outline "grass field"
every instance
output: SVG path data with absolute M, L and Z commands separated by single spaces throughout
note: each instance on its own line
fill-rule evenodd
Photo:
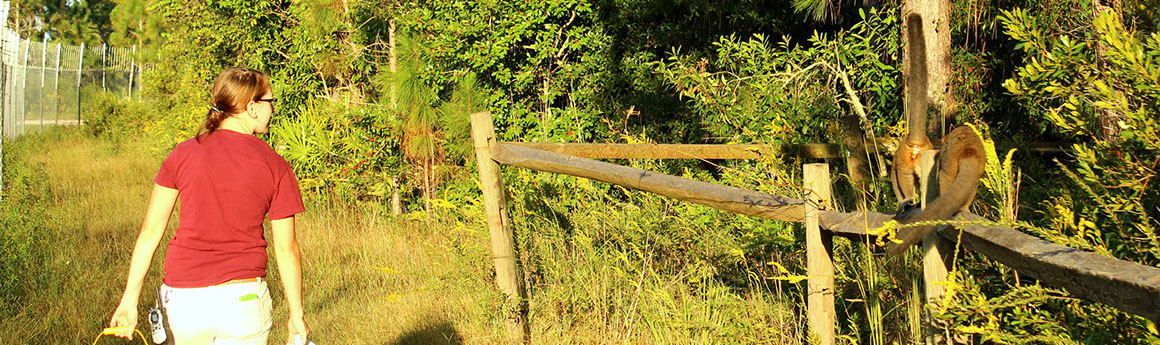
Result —
M 6 192 L 3 209 L 8 227 L 19 228 L 8 242 L 24 235 L 23 252 L 14 252 L 7 259 L 24 266 L 6 272 L 6 315 L 0 322 L 0 344 L 89 344 L 109 319 L 123 288 L 132 244 L 140 227 L 153 175 L 165 154 L 150 151 L 133 138 L 110 142 L 95 138 L 81 128 L 62 128 L 6 142 Z M 375 208 L 331 200 L 309 200 L 306 213 L 299 216 L 299 239 L 303 249 L 307 319 L 317 344 L 484 344 L 503 343 L 503 318 L 495 308 L 502 299 L 492 285 L 486 233 L 478 203 L 460 207 L 457 216 L 430 223 L 421 215 L 390 216 Z M 638 258 L 599 245 L 579 246 L 559 238 L 524 235 L 542 251 L 525 258 L 544 274 L 530 286 L 532 342 L 539 344 L 577 344 L 796 343 L 803 338 L 792 302 L 776 298 L 777 294 L 756 289 L 740 290 L 694 276 L 701 273 L 688 271 L 666 272 L 643 250 Z M 590 220 L 573 221 L 594 236 L 617 229 L 633 218 L 651 217 L 651 207 L 630 207 L 613 218 L 595 212 Z M 281 344 L 285 336 L 284 303 L 276 303 L 271 344 Z M 147 277 L 147 286 L 159 285 L 164 244 Z M 277 302 L 282 298 L 276 272 L 271 263 L 271 285 Z M 154 294 L 145 290 L 141 315 Z M 104 344 L 117 344 L 115 339 L 103 339 Z
M 22 213 L 35 250 L 43 254 L 34 265 L 38 269 L 26 270 L 18 292 L 4 292 L 19 298 L 0 323 L 0 344 L 88 344 L 107 323 L 123 288 L 129 255 L 143 216 L 153 175 L 163 158 L 131 140 L 115 144 L 98 140 L 74 128 L 27 136 L 18 141 L 6 143 L 7 169 L 15 172 L 6 177 L 5 214 Z M 298 222 L 303 255 L 308 321 L 318 344 L 465 343 L 490 343 L 503 327 L 487 315 L 487 305 L 498 298 L 488 283 L 486 267 L 467 263 L 447 248 L 466 246 L 485 251 L 486 235 L 474 227 L 448 231 L 442 226 L 426 227 L 422 221 L 392 220 L 381 214 L 357 210 L 352 206 L 313 202 Z M 285 306 L 278 303 L 271 344 L 285 340 Z M 160 281 L 164 244 L 147 279 L 147 286 L 156 286 Z M 275 272 L 270 272 L 276 302 L 282 297 Z M 18 209 L 13 202 L 42 203 L 44 207 Z M 141 316 L 154 294 L 144 291 Z
M 801 269 L 793 238 L 769 240 L 771 234 L 736 234 L 738 228 L 794 233 L 782 224 L 732 216 L 641 193 L 630 204 L 607 198 L 563 206 L 553 204 L 551 193 L 534 189 L 512 191 L 513 205 L 528 289 L 533 344 L 650 344 L 725 343 L 798 344 L 809 341 L 803 330 L 801 284 L 774 278 L 791 274 L 774 269 L 779 265 Z M 2 212 L 5 230 L 5 279 L 0 337 L 2 344 L 89 344 L 108 321 L 123 288 L 130 252 L 142 219 L 152 178 L 163 157 L 132 137 L 113 141 L 94 138 L 83 128 L 55 129 L 5 144 L 5 193 Z M 504 323 L 497 307 L 503 299 L 494 287 L 481 205 L 476 200 L 457 206 L 433 222 L 421 214 L 391 216 L 376 206 L 312 197 L 297 224 L 303 253 L 307 318 L 318 344 L 479 344 L 504 343 Z M 915 313 L 910 296 L 889 296 L 881 268 L 859 269 L 862 258 L 847 248 L 839 259 L 852 263 L 838 273 L 842 343 L 877 343 L 906 342 Z M 276 303 L 271 345 L 285 340 L 285 309 L 275 267 L 271 262 L 271 285 Z M 768 258 L 746 259 L 738 248 L 756 243 L 790 248 Z M 159 285 L 164 244 L 147 279 L 147 286 Z M 154 293 L 143 292 L 141 316 Z M 882 307 L 876 301 L 886 297 L 894 305 Z

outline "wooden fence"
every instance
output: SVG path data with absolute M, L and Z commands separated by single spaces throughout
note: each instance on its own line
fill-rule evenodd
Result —
M 811 332 L 817 335 L 821 344 L 834 344 L 834 311 L 831 237 L 836 235 L 859 241 L 869 240 L 866 230 L 880 227 L 894 215 L 871 212 L 842 213 L 832 210 L 828 165 L 808 163 L 804 168 L 806 200 L 757 192 L 598 161 L 592 158 L 683 158 L 752 159 L 761 154 L 801 154 L 812 157 L 841 157 L 830 145 L 816 144 L 793 146 L 750 145 L 550 144 L 497 142 L 489 112 L 471 114 L 472 132 L 478 161 L 496 272 L 496 283 L 509 300 L 509 335 L 513 341 L 528 340 L 525 293 L 520 283 L 499 164 L 598 180 L 732 212 L 768 219 L 806 223 L 807 255 L 807 317 Z M 925 298 L 928 303 L 942 297 L 942 283 L 947 277 L 945 244 L 961 240 L 962 248 L 974 251 L 1049 285 L 1065 289 L 1074 296 L 1102 303 L 1160 323 L 1160 268 L 1115 259 L 1049 242 L 971 214 L 961 214 L 955 219 L 967 221 L 960 227 L 943 226 L 923 242 Z M 929 177 L 933 171 L 935 150 L 923 153 L 923 166 Z M 936 196 L 925 191 L 936 189 L 933 179 L 923 178 L 924 200 L 931 200 Z M 928 341 L 933 341 L 934 329 L 928 328 Z

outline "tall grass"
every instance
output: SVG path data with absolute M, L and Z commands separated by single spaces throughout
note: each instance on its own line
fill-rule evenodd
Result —
M 25 233 L 35 237 L 33 254 L 43 255 L 34 263 L 42 269 L 5 279 L 30 280 L 37 283 L 1 292 L 16 302 L 0 319 L 0 343 L 41 344 L 89 343 L 107 323 L 123 289 L 129 255 L 147 204 L 152 178 L 163 157 L 150 152 L 142 143 L 133 140 L 107 141 L 95 139 L 79 128 L 65 128 L 27 136 L 6 144 L 6 193 L 1 211 L 8 217 L 27 218 Z M 299 231 L 303 250 L 307 314 L 317 343 L 340 344 L 429 343 L 487 343 L 502 328 L 484 312 L 497 295 L 491 291 L 485 266 L 467 257 L 482 257 L 486 236 L 476 227 L 461 226 L 452 231 L 442 227 L 426 228 L 408 220 L 389 220 L 377 212 L 359 209 L 351 205 L 312 202 L 308 211 L 300 216 Z M 285 341 L 285 304 L 278 303 L 271 343 L 280 344 Z M 165 246 L 161 247 L 146 281 L 147 288 L 159 285 Z M 139 312 L 142 316 L 155 293 L 145 289 Z M 19 207 L 13 204 L 21 201 L 39 203 L 41 207 Z M 280 285 L 272 283 L 276 301 L 281 295 Z M 456 246 L 472 252 L 470 256 L 455 251 Z M 177 220 L 173 217 L 168 231 L 172 232 Z M 43 200 L 29 197 L 44 194 Z
M 37 239 L 35 248 L 28 253 L 39 259 L 37 269 L 24 272 L 29 280 L 37 283 L 18 291 L 2 291 L 6 295 L 14 292 L 20 294 L 0 321 L 0 339 L 17 343 L 76 343 L 72 340 L 96 335 L 102 320 L 106 323 L 123 285 L 122 276 L 131 242 L 135 238 L 134 223 L 143 217 L 143 200 L 148 192 L 152 162 L 145 159 L 123 159 L 124 154 L 113 147 L 92 141 L 72 128 L 25 136 L 20 140 L 6 144 L 5 195 L 2 206 L 6 218 L 24 218 L 18 228 L 5 228 L 6 232 L 24 233 Z M 153 276 L 151 285 L 158 280 Z
M 511 171 L 512 214 L 528 289 L 533 343 L 638 344 L 801 344 L 810 341 L 804 322 L 804 284 L 784 277 L 805 274 L 798 229 L 791 225 L 729 214 L 619 187 L 593 186 L 574 178 Z M 422 214 L 390 216 L 377 204 L 312 196 L 297 222 L 303 254 L 307 319 L 319 344 L 484 344 L 504 342 L 504 316 L 495 308 L 504 300 L 492 284 L 491 260 L 481 203 L 475 197 L 442 213 L 434 223 Z M 17 303 L 0 316 L 0 343 L 55 344 L 89 343 L 108 321 L 123 288 L 130 252 L 142 219 L 152 179 L 163 156 L 133 135 L 113 140 L 96 139 L 87 128 L 61 128 L 6 143 L 4 219 L 19 218 L 26 222 L 5 221 L 4 225 L 20 226 L 32 249 L 13 261 L 26 263 L 14 279 L 29 282 L 0 292 Z M 882 261 L 856 244 L 838 245 L 840 275 L 838 290 L 840 343 L 902 343 L 918 331 L 907 325 L 913 305 L 903 282 L 914 267 Z M 271 344 L 284 343 L 286 310 L 275 267 L 271 261 L 271 285 L 276 303 Z M 163 244 L 145 284 L 150 287 L 160 284 Z M 139 314 L 143 315 L 155 292 L 145 289 Z

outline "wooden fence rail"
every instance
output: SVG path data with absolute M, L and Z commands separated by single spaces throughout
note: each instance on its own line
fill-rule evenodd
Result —
M 501 164 L 592 179 L 737 213 L 768 219 L 796 222 L 806 221 L 806 208 L 817 208 L 818 224 L 830 234 L 860 241 L 868 240 L 866 230 L 880 227 L 894 215 L 874 212 L 840 213 L 816 202 L 757 192 L 598 161 L 557 152 L 579 153 L 595 158 L 677 158 L 673 152 L 690 153 L 690 145 L 662 145 L 648 156 L 642 146 L 609 146 L 601 144 L 544 144 L 497 142 L 492 139 L 484 144 L 476 138 L 476 150 L 487 149 L 492 160 Z M 1065 289 L 1074 296 L 1105 304 L 1160 323 L 1160 268 L 1110 258 L 1049 242 L 974 215 L 958 215 L 955 220 L 963 221 L 959 227 L 944 226 L 938 230 L 937 235 L 952 242 L 960 241 L 963 248 L 974 251 L 1051 286 Z M 698 158 L 715 157 L 739 157 L 756 152 L 784 152 L 783 148 L 769 147 L 711 154 L 712 149 L 692 147 L 701 153 Z M 472 114 L 473 127 L 476 121 L 487 121 L 490 130 L 490 113 Z M 496 282 L 507 288 L 515 285 Z M 513 293 L 508 296 L 522 296 L 522 292 Z
M 964 247 L 1053 286 L 1064 288 L 1074 295 L 1110 306 L 1160 322 L 1160 268 L 1115 259 L 1049 242 L 1005 226 L 981 224 L 961 226 Z M 733 212 L 770 219 L 798 222 L 804 221 L 804 200 L 751 191 L 587 159 L 502 143 L 492 148 L 493 159 L 502 164 L 548 172 L 565 174 L 602 181 Z M 821 211 L 820 226 L 836 235 L 854 239 L 864 239 L 867 229 L 879 228 L 894 215 L 871 212 L 846 213 L 834 211 Z M 943 237 L 954 241 L 958 240 L 958 231 L 945 226 L 939 232 Z M 989 223 L 987 219 L 974 215 L 967 215 L 957 219 Z
M 944 227 L 938 232 L 941 236 L 952 241 L 961 240 L 964 247 L 1037 279 L 1047 285 L 1065 289 L 1074 296 L 1108 305 L 1129 313 L 1160 323 L 1160 268 L 1125 261 L 1061 245 L 1038 238 L 1009 227 L 990 224 L 986 218 L 967 213 L 956 218 L 969 222 L 956 228 Z
M 764 218 L 797 222 L 803 221 L 803 200 L 756 192 L 668 175 L 604 162 L 503 143 L 498 143 L 492 149 L 492 158 L 501 164 L 592 179 L 650 192 L 682 200 L 733 212 Z
M 698 159 L 715 160 L 738 159 L 759 159 L 765 157 L 792 156 L 821 159 L 847 157 L 843 145 L 815 143 L 778 145 L 758 144 L 661 144 L 563 143 L 502 142 L 501 144 L 514 145 L 569 155 L 582 158 L 605 159 Z M 1058 143 L 1036 142 L 1020 145 L 1020 149 L 1039 153 L 1066 153 L 1069 149 Z M 889 140 L 879 138 L 877 152 L 886 152 L 890 151 L 886 146 Z M 1012 145 L 1001 145 L 1000 149 L 1004 151 L 1013 147 Z M 936 150 L 942 143 L 935 143 Z

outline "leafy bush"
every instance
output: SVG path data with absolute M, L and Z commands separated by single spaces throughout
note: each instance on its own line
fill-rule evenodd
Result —
M 707 127 L 711 135 L 726 141 L 776 143 L 833 142 L 837 114 L 858 115 L 880 130 L 895 122 L 901 112 L 899 73 L 893 65 L 899 53 L 899 22 L 892 11 L 871 9 L 869 13 L 860 10 L 862 20 L 831 37 L 817 32 L 807 40 L 808 44 L 794 44 L 786 37 L 774 44 L 763 34 L 744 41 L 732 36 L 723 38 L 715 43 L 716 51 L 713 57 L 703 57 L 674 50 L 667 62 L 656 65 L 658 73 L 701 114 L 701 125 Z
M 1152 266 L 1160 264 L 1160 242 L 1157 237 L 1160 195 L 1150 184 L 1160 155 L 1160 129 L 1156 122 L 1160 101 L 1160 63 L 1160 34 L 1144 35 L 1125 29 L 1116 16 L 1104 15 L 1092 21 L 1093 33 L 1078 37 L 1053 31 L 1023 10 L 1004 11 L 1001 19 L 1007 34 L 1017 41 L 1016 46 L 1026 54 L 1024 66 L 1002 85 L 1038 119 L 1075 141 L 1072 160 L 1055 160 L 1055 167 L 1047 167 L 1037 179 L 1057 182 L 1036 192 L 1046 194 L 1042 203 L 1031 207 L 1035 212 L 1023 229 L 1057 243 Z M 1071 298 L 1065 292 L 1019 282 L 1017 272 L 983 259 L 969 261 L 952 274 L 947 300 L 937 313 L 959 340 L 974 338 L 978 341 L 1015 344 L 1036 343 L 1097 343 L 1140 344 L 1160 342 L 1154 323 L 1105 306 Z M 1013 186 L 1001 187 L 1009 177 L 989 176 L 985 183 L 999 201 Z M 1002 167 L 1010 175 L 1010 164 L 991 158 L 989 169 Z M 1106 125 L 1115 126 L 1118 131 L 1107 131 Z M 988 275 L 998 275 L 999 279 L 984 279 Z M 1013 219 L 1009 209 L 1005 218 Z
M 151 107 L 150 103 L 126 99 L 121 95 L 100 91 L 99 86 L 89 85 L 82 91 L 86 94 L 82 117 L 89 131 L 95 136 L 106 139 L 116 140 L 138 134 L 144 125 L 157 118 L 159 114 L 158 110 Z
M 48 191 L 47 177 L 36 167 L 21 161 L 22 156 L 35 151 L 45 134 L 28 134 L 37 139 L 27 139 L 16 145 L 12 142 L 5 143 L 3 159 L 3 188 L 0 192 L 0 237 L 0 317 L 7 318 L 21 311 L 35 291 L 44 288 L 52 274 L 46 267 L 55 236 L 47 216 L 47 208 L 51 195 Z
M 1073 147 L 1075 158 L 1069 162 L 1056 161 L 1059 174 L 1070 183 L 1052 198 L 1055 202 L 1042 209 L 1047 227 L 1065 236 L 1086 242 L 1090 248 L 1116 257 L 1154 266 L 1160 264 L 1160 209 L 1153 207 L 1160 202 L 1160 190 L 1152 185 L 1157 164 L 1160 160 L 1160 80 L 1160 33 L 1143 34 L 1125 29 L 1116 16 L 1104 15 L 1093 21 L 1095 32 L 1091 37 L 1052 36 L 1045 32 L 1022 9 L 1004 12 L 1003 21 L 1008 34 L 1019 41 L 1027 56 L 1027 65 L 1019 69 L 1016 76 L 1003 83 L 1007 90 L 1032 106 L 1044 108 L 1046 120 L 1078 141 Z M 1118 135 L 1109 136 L 1105 126 L 1114 126 Z

